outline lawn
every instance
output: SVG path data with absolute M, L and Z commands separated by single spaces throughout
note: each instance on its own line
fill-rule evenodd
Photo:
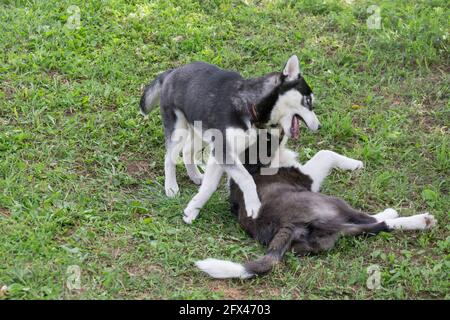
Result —
M 447 0 L 300 1 L 168 1 L 106 0 L 100 1 L 0 0 L 0 287 L 7 285 L 8 295 L 0 294 L 0 299 L 299 299 L 424 299 L 449 298 L 450 118 L 449 91 L 449 9 Z M 300 141 L 290 143 L 303 162 L 320 149 L 330 149 L 364 161 L 365 169 L 354 173 L 335 171 L 324 185 L 323 192 L 341 197 L 355 207 L 374 213 L 393 206 L 402 216 L 429 211 L 438 219 L 438 227 L 426 232 L 383 233 L 376 237 L 342 238 L 332 251 L 299 259 L 289 253 L 270 275 L 250 280 L 213 281 L 194 267 L 195 260 L 213 257 L 243 262 L 262 255 L 265 249 L 246 235 L 229 212 L 225 182 L 192 225 L 183 224 L 182 211 L 196 191 L 181 164 L 177 167 L 181 194 L 171 200 L 164 195 L 163 156 L 165 143 L 158 109 L 145 119 L 137 112 L 142 87 L 161 71 L 200 59 L 236 71 L 250 77 L 281 69 L 291 53 L 299 55 L 302 71 L 314 91 L 318 102 L 316 112 L 323 126 L 319 133 L 309 133 L 302 127 Z M 381 273 L 381 288 L 374 290 L 367 288 L 368 267 L 376 265 Z

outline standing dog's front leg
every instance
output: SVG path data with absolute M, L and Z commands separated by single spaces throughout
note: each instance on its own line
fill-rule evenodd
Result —
M 216 190 L 222 176 L 223 172 L 222 166 L 218 164 L 215 158 L 211 155 L 209 158 L 203 179 L 200 187 L 198 192 L 192 199 L 184 211 L 184 215 L 183 219 L 186 223 L 190 224 L 198 215 L 200 210 L 209 199 Z
M 327 150 L 321 150 L 312 157 L 305 165 L 301 166 L 300 170 L 305 174 L 309 175 L 313 181 L 311 188 L 312 192 L 318 192 L 323 181 L 330 173 L 331 169 L 336 168 L 347 170 L 355 170 L 363 167 L 363 162 L 343 156 L 335 152 Z
M 215 140 L 216 150 L 215 148 L 217 158 L 222 160 L 221 165 L 224 170 L 235 182 L 243 193 L 246 212 L 248 217 L 257 218 L 261 204 L 257 192 L 256 185 L 252 176 L 244 166 L 239 157 L 244 152 L 246 148 L 257 142 L 257 131 L 249 126 L 249 130 L 245 131 L 241 129 L 237 129 L 231 128 L 227 129 L 226 134 L 225 145 L 221 145 L 219 140 Z M 253 156 L 250 150 L 250 160 Z
M 234 159 L 234 164 L 224 164 L 223 167 L 227 173 L 236 183 L 239 187 L 243 194 L 247 215 L 248 217 L 252 217 L 254 219 L 258 217 L 258 213 L 261 206 L 261 203 L 258 196 L 257 191 L 256 185 L 253 178 L 238 159 Z

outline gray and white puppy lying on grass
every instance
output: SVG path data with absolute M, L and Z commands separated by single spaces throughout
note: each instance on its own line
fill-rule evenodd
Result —
M 382 231 L 389 232 L 395 230 L 423 230 L 433 227 L 437 222 L 433 216 L 428 213 L 399 218 L 396 210 L 389 208 L 375 215 L 370 215 L 353 208 L 341 199 L 325 195 L 318 192 L 322 182 L 332 169 L 354 170 L 364 167 L 361 162 L 327 150 L 320 151 L 304 165 L 298 163 L 294 152 L 285 149 L 280 160 L 277 175 L 261 175 L 261 164 L 246 165 L 246 169 L 251 173 L 257 187 L 257 191 L 262 204 L 259 215 L 255 220 L 246 215 L 242 192 L 233 180 L 230 184 L 230 193 L 231 211 L 236 214 L 241 225 L 250 235 L 262 244 L 268 247 L 266 255 L 256 260 L 242 264 L 216 259 L 208 259 L 196 262 L 197 267 L 215 278 L 247 278 L 266 273 L 281 260 L 284 254 L 291 249 L 298 255 L 318 252 L 332 248 L 340 235 L 376 234 Z

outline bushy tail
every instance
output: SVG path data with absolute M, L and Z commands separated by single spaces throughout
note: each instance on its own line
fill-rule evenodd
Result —
M 146 115 L 152 111 L 155 106 L 159 104 L 160 93 L 161 87 L 167 75 L 174 71 L 171 69 L 160 74 L 147 86 L 144 89 L 144 91 L 140 101 L 140 110 L 143 115 Z
M 249 262 L 243 265 L 241 264 L 229 261 L 210 258 L 204 260 L 198 261 L 195 263 L 197 267 L 211 276 L 218 279 L 235 278 L 247 279 L 257 275 L 265 274 L 271 270 L 275 264 L 281 260 L 281 256 L 272 255 L 268 254 L 255 261 Z
M 212 277 L 220 279 L 231 278 L 237 278 L 246 279 L 258 275 L 264 274 L 270 271 L 282 258 L 285 253 L 291 246 L 293 235 L 293 227 L 284 227 L 279 230 L 270 243 L 267 254 L 255 261 L 248 262 L 242 265 L 234 262 L 209 258 L 195 263 L 198 268 L 207 273 Z
M 229 261 L 210 258 L 204 260 L 198 261 L 195 263 L 197 267 L 211 276 L 211 277 L 220 279 L 233 278 L 238 278 L 245 279 L 251 277 L 255 275 L 251 271 L 246 269 L 245 266 L 240 264 Z

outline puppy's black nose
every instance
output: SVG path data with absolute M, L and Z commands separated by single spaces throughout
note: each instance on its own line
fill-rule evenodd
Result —
M 318 126 L 318 130 L 320 130 L 322 126 L 320 123 Z

